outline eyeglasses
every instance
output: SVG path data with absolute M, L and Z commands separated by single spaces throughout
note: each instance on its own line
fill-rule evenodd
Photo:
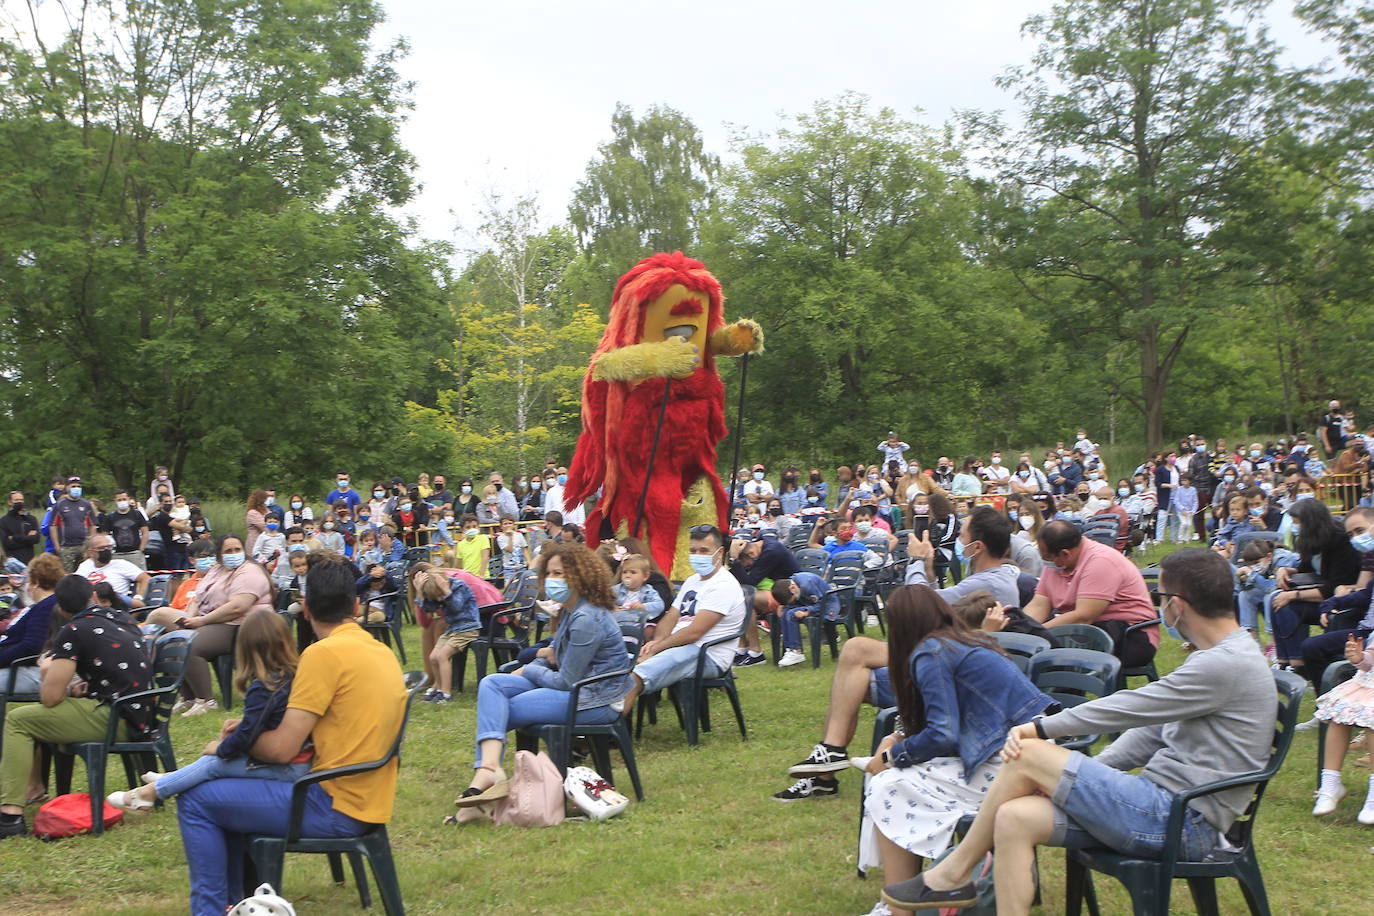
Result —
M 688 530 L 690 537 L 697 539 L 709 536 L 719 536 L 720 533 L 716 526 L 708 524 L 694 526 Z

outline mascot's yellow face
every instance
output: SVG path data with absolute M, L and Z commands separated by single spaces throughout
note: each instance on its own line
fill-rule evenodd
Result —
M 676 284 L 646 306 L 642 343 L 653 343 L 676 337 L 697 347 L 698 353 L 704 355 L 708 345 L 707 325 L 709 316 L 709 302 L 706 294 L 693 291 L 680 284 Z M 688 372 L 673 376 L 677 378 L 686 378 L 692 373 Z M 701 356 L 697 357 L 696 367 L 701 365 Z

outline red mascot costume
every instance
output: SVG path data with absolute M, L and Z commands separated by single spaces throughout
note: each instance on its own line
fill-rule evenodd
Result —
M 633 533 L 666 387 L 668 399 L 639 531 L 658 566 L 673 579 L 684 579 L 692 572 L 686 559 L 687 531 L 696 524 L 727 525 L 729 502 L 715 470 L 717 444 L 726 434 L 723 385 L 714 358 L 762 352 L 763 334 L 757 323 L 745 319 L 726 326 L 720 284 L 702 263 L 677 252 L 647 257 L 619 279 L 612 300 L 607 327 L 583 380 L 582 428 L 564 492 L 564 505 L 574 506 L 601 491 L 601 497 L 586 523 L 588 541 L 599 540 L 603 519 L 620 538 Z

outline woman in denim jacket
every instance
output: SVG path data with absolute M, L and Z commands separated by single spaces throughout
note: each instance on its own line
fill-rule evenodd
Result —
M 580 680 L 621 670 L 624 674 L 586 686 L 578 694 L 576 724 L 609 724 L 620 714 L 609 706 L 626 693 L 631 662 L 611 610 L 614 605 L 609 568 L 595 553 L 578 543 L 550 544 L 542 550 L 538 563 L 541 587 L 548 600 L 562 606 L 553 643 L 540 651 L 535 660 L 509 674 L 490 674 L 479 683 L 476 734 L 478 757 L 472 782 L 455 803 L 460 807 L 479 805 L 509 795 L 509 786 L 501 765 L 507 731 L 529 725 L 562 722 L 566 717 L 571 689 Z
M 1026 722 L 1055 703 L 1035 687 L 987 636 L 969 629 L 937 593 L 925 585 L 896 588 L 888 602 L 889 668 L 900 717 L 899 730 L 885 738 L 865 768 L 872 775 L 865 801 L 865 820 L 872 823 L 886 882 L 910 879 L 919 871 L 922 857 L 935 858 L 948 846 L 955 826 L 962 815 L 975 814 L 1000 765 L 999 751 L 1011 726 Z M 870 844 L 863 844 L 868 853 L 861 865 L 872 861 Z

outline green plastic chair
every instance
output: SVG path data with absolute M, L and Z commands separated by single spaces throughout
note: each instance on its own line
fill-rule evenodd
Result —
M 1049 628 L 1051 639 L 1055 647 L 1085 649 L 1111 654 L 1114 650 L 1112 639 L 1106 631 L 1090 624 L 1067 624 Z
M 285 854 L 289 852 L 324 854 L 328 856 L 332 879 L 337 884 L 345 883 L 341 857 L 346 854 L 358 888 L 361 905 L 366 908 L 371 906 L 371 896 L 363 863 L 364 857 L 370 863 L 387 916 L 404 916 L 404 905 L 385 824 L 375 824 L 359 836 L 335 838 L 307 838 L 300 836 L 308 790 L 311 785 L 335 778 L 377 770 L 399 757 L 412 705 L 426 684 L 423 680 L 408 693 L 401 725 L 392 746 L 385 756 L 375 761 L 348 765 L 308 773 L 294 780 L 286 836 L 251 835 L 247 838 L 243 896 L 251 896 L 259 884 L 266 883 L 281 893 Z
M 1085 896 L 1092 916 L 1100 916 L 1090 872 L 1098 871 L 1118 879 L 1130 892 L 1134 916 L 1156 916 L 1170 912 L 1170 897 L 1173 879 L 1186 878 L 1198 913 L 1202 916 L 1219 915 L 1215 883 L 1218 878 L 1237 878 L 1251 913 L 1266 916 L 1270 911 L 1253 840 L 1253 826 L 1268 782 L 1279 772 L 1293 737 L 1306 680 L 1288 672 L 1275 672 L 1278 714 L 1269 763 L 1263 770 L 1191 788 L 1175 796 L 1167 823 L 1165 847 L 1158 861 L 1133 858 L 1100 848 L 1067 851 L 1066 916 L 1079 916 Z M 1249 804 L 1227 834 L 1227 840 L 1240 851 L 1233 853 L 1215 851 L 1202 862 L 1179 862 L 1182 826 L 1187 802 L 1230 788 L 1249 785 L 1255 787 Z

